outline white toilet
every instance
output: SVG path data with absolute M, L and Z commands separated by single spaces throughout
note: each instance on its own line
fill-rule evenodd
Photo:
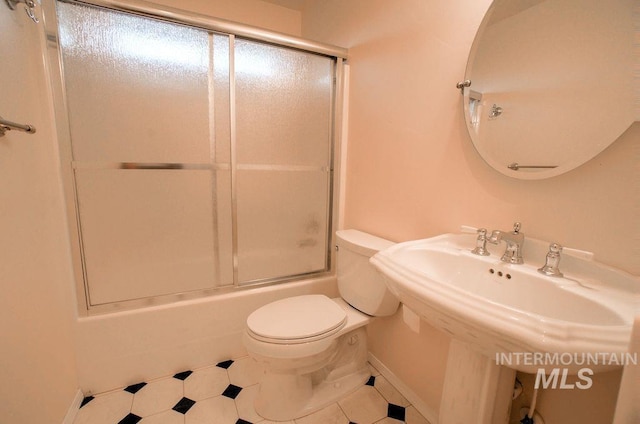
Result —
M 346 394 L 362 386 L 370 376 L 367 360 L 366 332 L 364 326 L 368 324 L 372 316 L 390 316 L 398 309 L 399 301 L 388 290 L 382 278 L 369 263 L 369 258 L 379 251 L 391 246 L 392 242 L 355 230 L 345 230 L 336 232 L 338 249 L 337 258 L 337 280 L 341 298 L 331 299 L 323 295 L 303 295 L 275 301 L 256 310 L 247 318 L 247 326 L 244 336 L 244 344 L 250 356 L 262 364 L 265 371 L 255 403 L 256 412 L 268 420 L 279 421 L 292 420 L 309 414 L 335 401 Z

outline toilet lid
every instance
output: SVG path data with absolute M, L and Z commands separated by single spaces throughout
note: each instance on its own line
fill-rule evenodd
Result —
M 326 333 L 332 334 L 338 331 L 346 324 L 347 315 L 344 309 L 324 295 L 303 295 L 279 300 L 266 305 L 253 312 L 247 319 L 247 325 L 250 332 L 259 337 L 269 339 L 276 343 L 285 341 L 292 342 L 302 339 L 316 338 Z

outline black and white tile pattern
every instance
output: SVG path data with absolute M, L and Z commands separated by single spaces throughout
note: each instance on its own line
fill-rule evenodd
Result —
M 253 402 L 258 390 L 258 382 L 261 371 L 253 359 L 247 357 L 221 362 L 214 366 L 180 372 L 170 377 L 133 384 L 123 389 L 85 398 L 73 424 L 271 424 L 254 411 Z M 372 376 L 362 388 L 331 405 L 313 414 L 285 423 L 290 424 L 323 424 L 327 423 L 346 424 L 352 423 L 365 424 L 391 424 L 405 422 L 409 424 L 429 424 L 387 380 L 371 366 Z

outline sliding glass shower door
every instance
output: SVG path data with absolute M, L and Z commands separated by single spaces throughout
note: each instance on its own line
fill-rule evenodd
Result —
M 236 162 L 238 246 L 238 278 L 241 283 L 264 279 L 314 272 L 325 268 L 328 245 L 329 183 L 329 168 L 331 161 L 331 115 L 333 62 L 325 57 L 245 40 L 236 40 L 235 47 Z
M 335 58 L 257 42 L 192 27 L 75 3 L 57 2 L 58 28 L 69 124 L 74 191 L 87 302 L 88 307 L 288 278 L 328 270 L 331 199 L 332 134 Z

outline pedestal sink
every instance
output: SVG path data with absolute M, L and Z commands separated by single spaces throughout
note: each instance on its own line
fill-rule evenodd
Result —
M 549 243 L 527 237 L 524 249 L 524 264 L 507 264 L 500 260 L 505 246 L 489 246 L 490 256 L 481 256 L 470 253 L 476 242 L 475 234 L 446 234 L 427 239 L 399 243 L 375 255 L 370 261 L 384 276 L 391 291 L 406 305 L 434 327 L 450 334 L 453 338 L 441 409 L 440 424 L 459 422 L 483 422 L 494 424 L 503 421 L 504 405 L 508 399 L 491 399 L 495 393 L 491 387 L 499 387 L 503 397 L 510 395 L 515 370 L 531 373 L 549 372 L 560 366 L 566 374 L 574 374 L 587 367 L 594 373 L 619 367 L 627 351 L 634 317 L 640 314 L 640 278 L 607 266 L 589 258 L 587 254 L 563 255 L 560 264 L 564 277 L 548 276 L 536 271 L 544 264 Z M 465 416 L 461 413 L 460 405 L 472 398 L 468 409 L 476 409 Z

